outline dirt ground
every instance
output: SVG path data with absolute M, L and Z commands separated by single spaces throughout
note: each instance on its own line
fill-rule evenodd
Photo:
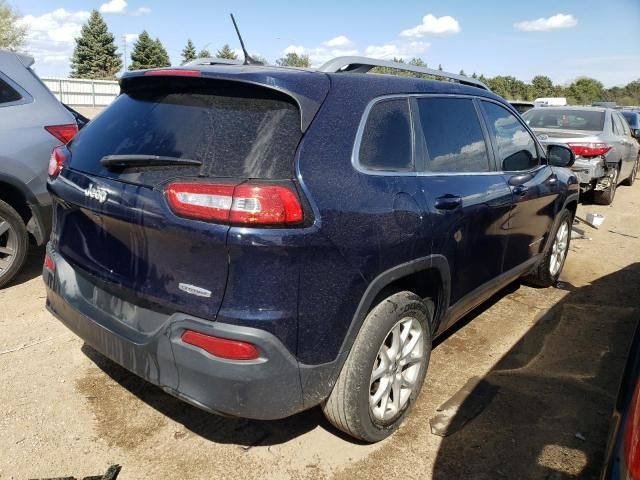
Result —
M 398 433 L 376 446 L 356 444 L 333 430 L 317 408 L 282 421 L 266 422 L 221 418 L 204 413 L 167 395 L 96 354 L 44 310 L 45 294 L 40 274 L 42 251 L 32 253 L 26 270 L 13 285 L 0 292 L 0 479 L 98 475 L 114 463 L 123 466 L 119 479 L 174 478 L 194 479 L 238 477 L 245 479 L 401 479 L 598 478 L 612 408 L 627 351 L 640 309 L 640 181 L 634 187 L 620 187 L 613 207 L 581 205 L 578 213 L 598 212 L 607 216 L 600 230 L 585 229 L 592 240 L 574 240 L 559 288 L 537 289 L 517 284 L 508 288 L 473 313 L 435 347 L 424 390 L 408 420 Z M 440 406 L 475 376 L 480 381 L 459 409 L 454 421 L 455 433 L 444 438 L 431 434 L 429 422 Z M 462 426 L 462 420 L 480 409 L 480 414 Z

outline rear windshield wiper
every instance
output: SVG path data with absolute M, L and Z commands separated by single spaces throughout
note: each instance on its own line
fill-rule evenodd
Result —
M 201 166 L 202 162 L 198 160 L 164 156 L 133 154 L 125 154 L 123 155 L 108 155 L 103 157 L 100 161 L 101 165 L 108 168 L 122 168 L 144 166 L 163 166 L 176 165 Z

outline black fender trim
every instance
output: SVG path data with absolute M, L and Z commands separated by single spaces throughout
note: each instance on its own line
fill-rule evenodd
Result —
M 567 209 L 567 205 L 573 201 L 579 204 L 579 192 L 573 192 L 566 197 L 561 207 L 556 213 L 552 228 L 548 233 L 543 252 L 547 252 L 548 247 L 549 249 L 551 244 L 553 233 L 557 227 L 559 218 L 559 214 L 564 210 Z
M 340 352 L 349 351 L 375 299 L 382 290 L 394 282 L 412 274 L 431 269 L 436 270 L 440 276 L 442 288 L 441 298 L 438 300 L 436 308 L 437 314 L 432 326 L 435 331 L 449 305 L 451 283 L 449 266 L 446 256 L 435 254 L 409 261 L 382 272 L 371 281 L 361 299 L 342 345 Z

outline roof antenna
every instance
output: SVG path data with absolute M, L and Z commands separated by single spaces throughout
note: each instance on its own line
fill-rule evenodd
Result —
M 231 18 L 237 34 L 243 51 L 244 57 L 244 65 L 263 65 L 263 63 L 256 60 L 252 58 L 249 54 L 246 49 L 233 14 L 230 14 Z

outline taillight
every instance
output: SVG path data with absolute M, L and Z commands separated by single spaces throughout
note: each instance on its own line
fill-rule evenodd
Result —
M 251 360 L 259 358 L 259 353 L 257 348 L 251 343 L 212 336 L 189 330 L 186 330 L 181 337 L 183 342 L 200 348 L 215 356 L 228 359 L 239 360 Z
M 56 266 L 54 261 L 49 254 L 46 254 L 44 259 L 44 263 L 43 265 L 44 269 L 49 270 L 47 271 L 54 272 L 55 270 L 55 266 Z
M 588 157 L 604 155 L 612 149 L 612 146 L 605 143 L 569 143 L 567 144 L 575 154 L 584 157 Z
M 53 177 L 57 177 L 64 165 L 69 156 L 69 152 L 63 144 L 54 148 L 51 154 L 49 162 L 48 171 L 49 176 Z
M 199 77 L 203 74 L 198 70 L 176 69 L 158 69 L 156 70 L 149 70 L 144 73 L 145 76 L 180 76 Z
M 78 131 L 78 127 L 75 123 L 73 124 L 58 125 L 46 126 L 44 127 L 47 131 L 57 139 L 64 144 L 67 144 L 75 135 Z
M 169 184 L 166 190 L 167 198 L 172 211 L 180 216 L 208 221 L 241 225 L 286 225 L 300 223 L 304 218 L 302 206 L 299 198 L 293 187 L 279 185 L 255 183 L 229 184 L 213 184 L 180 182 Z
M 624 450 L 626 463 L 630 478 L 636 480 L 640 479 L 640 381 L 636 386 L 635 392 L 627 413 L 627 417 L 625 426 L 624 441 Z

